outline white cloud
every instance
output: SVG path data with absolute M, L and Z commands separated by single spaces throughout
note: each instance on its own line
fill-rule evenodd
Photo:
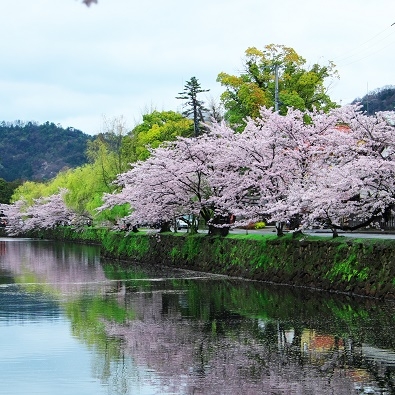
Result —
M 261 48 L 270 43 L 281 44 L 292 47 L 310 63 L 334 60 L 340 72 L 340 80 L 335 83 L 330 91 L 332 99 L 345 103 L 365 94 L 367 90 L 395 83 L 393 71 L 395 42 L 395 7 L 392 0 L 379 0 L 372 2 L 367 0 L 327 1 L 307 0 L 300 2 L 285 0 L 276 3 L 268 0 L 202 0 L 198 3 L 189 3 L 180 0 L 133 2 L 129 0 L 100 0 L 88 8 L 78 0 L 20 0 L 2 2 L 0 9 L 2 20 L 0 27 L 0 120 L 12 121 L 16 119 L 54 122 L 80 129 L 87 133 L 96 133 L 101 124 L 102 116 L 124 115 L 132 125 L 147 108 L 178 110 L 181 104 L 174 98 L 183 88 L 184 81 L 195 75 L 204 88 L 210 89 L 213 96 L 218 97 L 223 88 L 215 81 L 219 72 L 239 73 L 245 49 L 251 46 Z

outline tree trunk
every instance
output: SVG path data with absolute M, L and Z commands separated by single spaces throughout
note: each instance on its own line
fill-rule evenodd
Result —
M 284 227 L 284 223 L 282 222 L 276 222 L 275 229 L 276 227 L 277 236 L 282 237 L 280 236 L 284 236 L 283 227 Z
M 208 235 L 213 236 L 220 236 L 224 237 L 228 235 L 229 233 L 229 228 L 228 226 L 224 227 L 220 227 L 210 224 L 209 227 L 208 231 Z
M 218 235 L 224 237 L 228 235 L 229 234 L 230 220 L 230 216 L 217 216 L 212 219 L 211 223 L 209 223 L 209 228 L 208 235 L 212 236 L 213 235 Z
M 190 234 L 197 234 L 198 232 L 199 221 L 199 217 L 194 215 L 192 215 L 191 223 L 189 227 L 189 230 Z
M 171 232 L 171 228 L 170 227 L 171 223 L 168 221 L 164 222 L 161 222 L 160 224 L 160 228 L 159 233 L 170 232 Z
M 338 232 L 336 228 L 331 228 L 332 233 L 333 237 L 332 235 L 333 238 L 339 237 L 339 236 Z

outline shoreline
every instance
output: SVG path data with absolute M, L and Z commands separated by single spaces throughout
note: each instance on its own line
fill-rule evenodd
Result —
M 395 240 L 365 239 L 353 239 L 345 237 L 332 238 L 325 236 L 303 234 L 294 238 L 291 233 L 279 238 L 268 230 L 245 234 L 232 234 L 224 238 L 209 236 L 201 233 L 192 236 L 186 233 L 171 233 L 141 232 L 135 233 L 115 232 L 107 229 L 87 228 L 80 233 L 70 228 L 57 228 L 26 235 L 37 238 L 100 245 L 102 257 L 127 262 L 141 262 L 228 276 L 238 278 L 284 285 L 301 287 L 338 293 L 368 297 L 395 300 Z

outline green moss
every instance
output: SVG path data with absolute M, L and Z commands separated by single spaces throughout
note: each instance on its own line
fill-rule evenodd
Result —
M 179 259 L 181 255 L 181 252 L 178 246 L 173 246 L 175 247 L 172 247 L 169 254 L 172 261 L 173 262 L 177 261 L 177 259 Z
M 184 239 L 184 243 L 181 250 L 182 257 L 188 260 L 192 260 L 196 258 L 201 252 L 201 249 L 200 236 L 196 235 L 190 236 L 189 236 Z
M 350 244 L 348 243 L 342 243 L 337 246 L 337 253 L 336 253 L 333 265 L 326 274 L 326 278 L 333 282 L 339 279 L 344 282 L 350 282 L 353 280 L 360 282 L 369 278 L 369 268 L 360 264 L 358 257 L 358 250 L 361 246 L 363 251 L 364 245 L 357 243 Z

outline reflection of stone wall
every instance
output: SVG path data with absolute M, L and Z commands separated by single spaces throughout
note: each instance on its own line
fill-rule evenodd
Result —
M 102 240 L 102 253 L 109 257 L 125 260 L 138 260 L 150 263 L 166 265 L 257 280 L 288 284 L 390 299 L 395 299 L 395 242 L 391 240 L 366 240 L 362 241 L 322 240 L 294 239 L 290 237 L 279 238 L 245 239 L 210 237 L 203 235 L 193 237 L 186 235 L 156 234 L 131 234 L 108 232 L 98 231 L 96 236 L 91 228 L 90 233 L 91 241 Z M 54 233 L 45 237 L 63 238 L 88 242 L 85 235 L 60 231 L 59 235 Z

